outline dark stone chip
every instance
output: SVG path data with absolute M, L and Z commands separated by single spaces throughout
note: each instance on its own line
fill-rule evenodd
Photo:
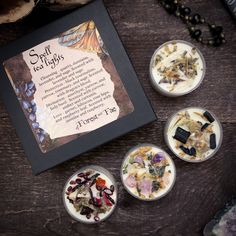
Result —
M 204 131 L 210 124 L 209 123 L 205 123 L 201 128 L 201 131 Z
M 203 114 L 206 119 L 207 117 L 207 120 L 211 123 L 215 121 L 215 120 L 211 114 L 207 111 L 205 112 L 203 113 L 205 114 Z
M 186 144 L 187 141 L 191 133 L 179 127 L 176 129 L 176 131 L 175 136 L 173 138 L 181 142 L 182 143 Z
M 197 157 L 196 156 L 196 150 L 193 146 L 190 150 L 191 156 Z
M 180 149 L 186 154 L 190 156 L 196 156 L 196 150 L 193 146 L 191 149 L 189 149 L 183 146 L 180 146 Z
M 191 156 L 191 152 L 190 149 L 187 148 L 183 146 L 180 146 L 180 149 L 186 154 Z
M 210 137 L 210 147 L 211 149 L 215 149 L 216 147 L 216 135 L 215 134 L 211 134 Z

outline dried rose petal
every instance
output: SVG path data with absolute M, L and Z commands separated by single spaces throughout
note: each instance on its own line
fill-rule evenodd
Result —
M 111 202 L 107 197 L 105 193 L 103 193 L 103 198 L 107 206 L 112 206 L 112 203 Z
M 100 206 L 101 204 L 102 206 L 102 199 L 100 198 L 95 198 L 96 204 Z
M 135 187 L 136 185 L 136 181 L 134 176 L 130 175 L 124 180 L 126 181 L 124 181 L 127 186 L 131 188 Z

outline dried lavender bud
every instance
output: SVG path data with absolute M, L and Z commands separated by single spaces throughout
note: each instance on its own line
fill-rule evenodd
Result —
M 37 134 L 38 139 L 41 144 L 43 142 L 45 138 L 43 134 L 42 133 L 38 133 L 40 134 Z
M 35 115 L 31 113 L 29 116 L 29 118 L 31 121 L 35 121 L 36 120 L 36 116 Z
M 27 84 L 28 89 L 30 89 L 31 90 L 35 85 L 32 81 Z
M 39 127 L 39 123 L 35 122 L 33 124 L 32 122 L 32 126 L 34 129 L 38 129 Z
M 29 109 L 31 105 L 30 104 L 28 101 L 24 101 L 22 102 L 23 106 L 23 107 L 25 110 Z

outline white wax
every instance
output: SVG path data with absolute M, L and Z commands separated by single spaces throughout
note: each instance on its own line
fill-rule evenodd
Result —
M 64 195 L 64 200 L 67 209 L 72 216 L 80 221 L 87 223 L 92 223 L 96 222 L 94 220 L 93 214 L 90 219 L 87 219 L 86 216 L 82 215 L 78 212 L 77 212 L 72 203 L 71 204 L 67 198 L 67 196 L 65 192 Z M 115 187 L 115 190 L 112 196 L 111 196 L 115 202 L 115 205 L 112 205 L 111 209 L 105 213 L 101 213 L 98 215 L 101 221 L 111 214 L 112 210 L 115 206 L 117 201 L 117 190 Z M 108 188 L 112 185 L 116 186 L 114 185 L 116 184 L 112 182 L 110 178 L 104 174 L 98 171 L 94 171 L 93 175 L 99 173 L 100 175 L 98 176 L 106 181 L 106 185 Z M 65 190 L 68 189 L 69 186 L 73 186 L 70 183 L 71 180 L 76 180 L 78 172 L 76 174 L 72 176 L 68 182 L 65 188 Z M 91 189 L 94 195 L 95 198 L 99 192 L 96 188 L 96 187 L 94 184 Z M 85 172 L 86 170 L 82 171 Z M 89 168 L 88 171 L 90 170 Z
M 152 79 L 155 87 L 158 87 L 166 93 L 174 94 L 176 95 L 180 94 L 185 94 L 191 91 L 195 88 L 197 88 L 203 78 L 205 70 L 205 63 L 202 57 L 196 49 L 194 54 L 193 51 L 193 46 L 190 45 L 183 42 L 175 42 L 174 45 L 172 40 L 169 44 L 165 44 L 158 49 L 155 53 L 153 57 L 151 69 L 150 73 L 152 74 Z M 196 64 L 196 68 L 197 74 L 194 78 L 188 77 L 180 70 L 177 71 L 180 76 L 180 80 L 181 79 L 185 81 L 181 81 L 174 85 L 169 83 L 159 83 L 163 78 L 163 74 L 158 70 L 163 69 L 172 65 L 172 61 L 181 58 L 181 56 L 185 51 L 187 52 L 186 56 L 189 57 L 197 58 Z M 161 61 L 156 64 L 155 62 L 158 55 L 162 57 Z M 167 45 L 172 53 L 169 54 L 164 50 Z M 174 51 L 174 47 L 178 47 L 176 51 Z
M 126 159 L 123 164 L 122 169 L 128 164 L 127 173 L 125 174 L 124 175 L 122 170 L 122 179 L 125 186 L 130 192 L 130 193 L 143 200 L 154 200 L 161 197 L 167 193 L 173 186 L 175 180 L 175 176 L 176 172 L 175 171 L 175 167 L 172 160 L 167 153 L 166 153 L 162 150 L 156 147 L 152 146 L 152 148 L 151 150 L 147 152 L 147 154 L 154 153 L 165 153 L 165 157 L 169 165 L 165 167 L 165 173 L 163 177 L 166 175 L 168 176 L 169 184 L 164 188 L 160 188 L 157 192 L 153 192 L 152 195 L 155 197 L 153 198 L 147 199 L 149 198 L 140 198 L 136 187 L 132 188 L 126 185 L 125 182 L 126 178 L 130 175 L 130 169 L 132 165 L 129 164 L 129 158 L 131 154 L 135 153 L 138 149 L 138 148 L 132 151 L 126 158 Z M 149 173 L 148 161 L 144 161 L 145 165 L 144 168 L 141 168 L 138 170 L 144 173 Z
M 183 153 L 179 148 L 176 148 L 176 141 L 173 137 L 175 134 L 176 130 L 179 125 L 177 124 L 176 123 L 179 118 L 180 117 L 176 115 L 181 112 L 181 113 L 185 111 L 185 110 L 182 110 L 175 115 L 170 122 L 166 130 L 167 133 L 165 134 L 167 138 L 169 145 L 174 153 L 176 155 L 181 158 L 189 160 L 198 161 L 205 160 L 217 150 L 217 148 L 220 144 L 222 136 L 222 130 L 220 125 L 216 119 L 212 124 L 212 126 L 213 131 L 216 135 L 216 149 L 210 149 L 206 152 L 205 152 L 203 156 L 199 157 L 192 157 L 188 155 Z M 199 121 L 203 124 L 208 123 L 210 122 L 201 117 L 194 112 L 196 112 L 202 114 L 206 111 L 206 110 L 199 108 L 188 108 L 187 110 L 192 120 Z M 186 129 L 187 131 L 187 127 L 183 126 L 179 127 Z

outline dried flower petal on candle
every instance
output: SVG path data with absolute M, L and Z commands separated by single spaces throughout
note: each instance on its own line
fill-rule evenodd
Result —
M 153 200 L 159 197 L 163 192 L 167 192 L 170 188 L 174 181 L 175 172 L 174 169 L 174 165 L 167 153 L 156 147 L 148 144 L 139 146 L 129 153 L 126 157 L 122 166 L 122 177 L 123 183 L 127 190 L 133 195 L 140 199 L 145 200 Z M 164 180 L 164 178 L 169 180 L 169 176 L 171 177 L 169 182 Z
M 152 83 L 157 90 L 165 95 L 170 96 L 178 96 L 186 94 L 190 92 L 195 88 L 197 88 L 204 76 L 205 70 L 205 63 L 203 57 L 198 49 L 197 49 L 191 44 L 187 42 L 179 40 L 168 42 L 160 46 L 155 52 L 152 58 L 150 65 L 150 71 L 151 79 Z
M 68 211 L 72 212 L 77 219 L 86 222 L 96 222 L 100 220 L 105 218 L 111 212 L 115 205 L 117 193 L 114 184 L 105 173 L 100 172 L 96 170 L 90 169 L 86 169 L 81 172 L 75 175 L 68 181 L 66 193 L 66 203 Z M 111 186 L 111 189 L 108 187 Z

